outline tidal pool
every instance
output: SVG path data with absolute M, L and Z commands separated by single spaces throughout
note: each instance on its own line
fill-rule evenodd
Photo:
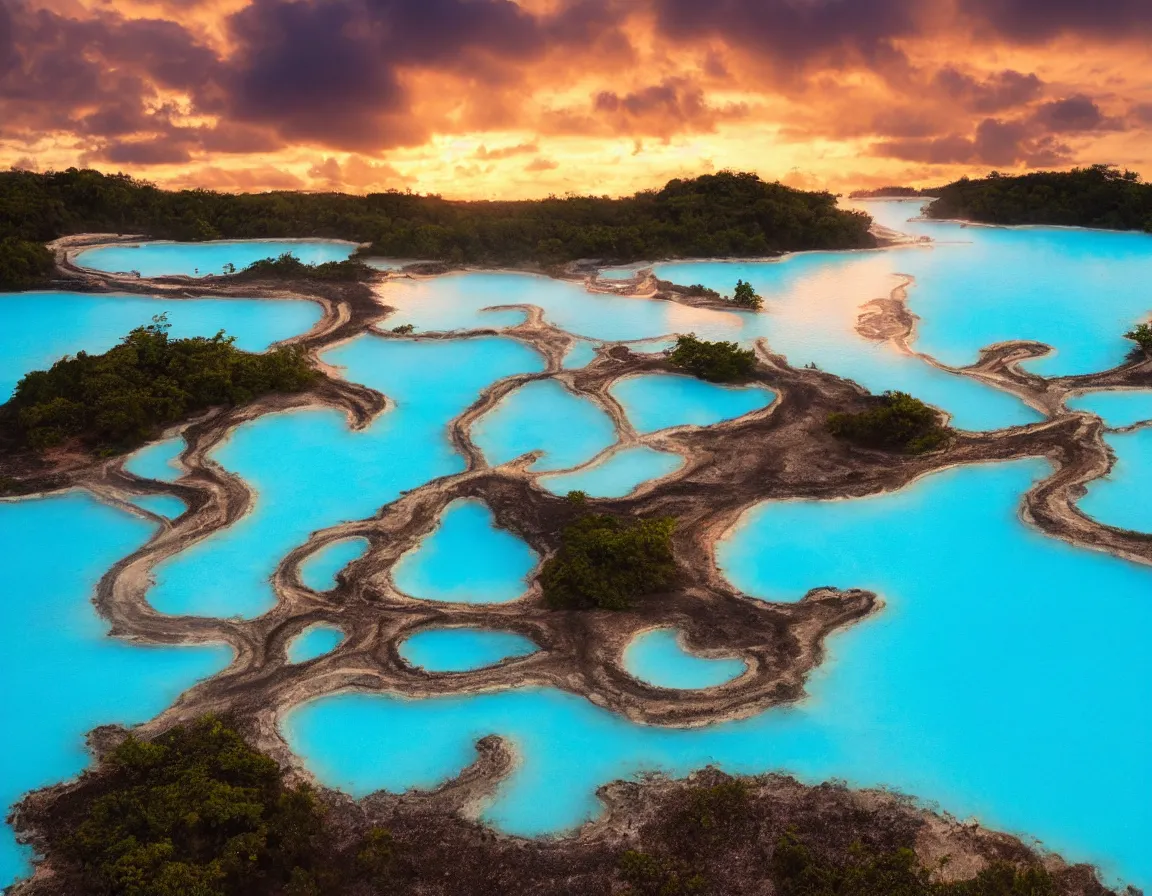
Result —
M 594 344 L 585 340 L 578 340 L 563 358 L 562 366 L 566 369 L 575 369 L 585 367 L 596 358 L 596 349 Z
M 528 655 L 539 649 L 533 641 L 518 633 L 470 628 L 442 628 L 422 630 L 406 638 L 398 647 L 400 656 L 411 665 L 432 672 L 463 672 L 494 665 L 506 659 Z
M 355 243 L 331 240 L 222 240 L 218 241 L 192 242 L 155 241 L 110 246 L 82 251 L 72 259 L 77 265 L 99 271 L 121 273 L 136 271 L 144 278 L 177 275 L 200 277 L 225 274 L 225 265 L 232 264 L 237 272 L 256 261 L 290 253 L 306 264 L 317 264 L 348 259 L 357 247 Z
M 196 681 L 221 671 L 230 661 L 231 650 L 224 646 L 143 646 L 108 636 L 108 626 L 96 613 L 91 601 L 98 580 L 116 561 L 140 547 L 156 529 L 141 518 L 101 503 L 82 491 L 0 503 L 0 628 L 7 636 L 0 654 L 0 713 L 6 730 L 0 741 L 0 804 L 5 811 L 27 791 L 70 779 L 91 763 L 83 737 L 101 724 L 140 724 L 158 714 Z M 30 850 L 17 844 L 7 824 L 0 831 L 0 887 L 29 872 Z
M 180 475 L 180 469 L 177 465 L 178 459 L 185 446 L 183 437 L 175 437 L 151 443 L 129 455 L 123 466 L 126 471 L 141 477 L 168 482 L 176 480 Z
M 518 342 L 501 338 L 424 342 L 363 336 L 323 354 L 326 362 L 346 368 L 347 378 L 384 392 L 396 405 L 362 431 L 350 431 L 345 415 L 332 409 L 305 410 L 267 415 L 239 427 L 211 455 L 227 469 L 237 474 L 256 492 L 253 508 L 243 518 L 157 566 L 149 600 L 160 612 L 215 616 L 256 616 L 274 606 L 274 596 L 268 580 L 282 557 L 318 529 L 369 516 L 404 490 L 463 469 L 463 459 L 450 447 L 446 423 L 473 402 L 481 389 L 503 376 L 541 370 L 544 362 L 537 352 Z
M 423 599 L 467 603 L 501 603 L 517 599 L 527 588 L 529 575 L 538 564 L 538 556 L 526 543 L 510 533 L 496 528 L 494 516 L 486 504 L 475 500 L 455 500 L 447 506 L 436 528 L 413 550 L 402 556 L 393 569 L 392 576 L 397 587 L 410 596 Z
M 533 450 L 543 453 L 530 467 L 537 472 L 566 469 L 583 464 L 617 441 L 612 419 L 591 399 L 571 393 L 557 381 L 549 379 L 530 382 L 509 393 L 491 410 L 478 419 L 472 429 L 473 440 L 493 466 L 505 463 Z
M 214 335 L 221 328 L 236 339 L 236 347 L 249 351 L 264 351 L 270 344 L 307 331 L 321 318 L 321 307 L 311 301 L 227 299 L 167 299 L 121 294 L 96 294 L 61 292 L 27 292 L 23 293 L 0 293 L 0 317 L 5 321 L 0 331 L 0 402 L 7 401 L 20 378 L 28 371 L 46 369 L 63 356 L 83 351 L 100 354 L 118 343 L 133 328 L 150 323 L 153 316 L 167 312 L 172 338 Z
M 812 783 L 840 776 L 856 786 L 893 786 L 962 817 L 974 816 L 989 826 L 1038 837 L 1044 846 L 1146 888 L 1152 881 L 1146 834 L 1152 829 L 1152 752 L 1152 656 L 1146 648 L 1152 633 L 1152 570 L 1107 555 L 1081 550 L 1019 524 L 1019 497 L 1050 467 L 1040 460 L 951 469 L 922 479 L 900 492 L 851 501 L 797 501 L 762 505 L 748 515 L 721 547 L 721 565 L 741 588 L 768 599 L 794 600 L 814 586 L 875 587 L 886 604 L 875 616 L 830 638 L 828 658 L 809 681 L 809 697 L 794 707 L 772 710 L 750 719 L 685 730 L 638 725 L 571 694 L 537 688 L 419 700 L 359 692 L 321 698 L 289 711 L 282 724 L 289 742 L 324 783 L 358 794 L 436 785 L 474 760 L 474 740 L 495 732 L 511 739 L 520 762 L 483 812 L 483 819 L 505 831 L 536 835 L 568 830 L 601 811 L 593 792 L 604 782 L 654 769 L 681 775 L 711 762 L 740 774 L 784 769 Z
M 322 592 L 335 588 L 337 584 L 336 575 L 350 563 L 362 556 L 370 545 L 366 539 L 357 537 L 338 540 L 311 554 L 300 565 L 300 577 L 303 584 L 315 591 Z
M 335 650 L 343 641 L 345 636 L 342 630 L 333 626 L 318 624 L 304 629 L 289 642 L 287 649 L 287 657 L 290 662 L 296 664 L 306 662 Z
M 1109 390 L 1081 394 L 1067 401 L 1069 409 L 1086 411 L 1096 414 L 1110 427 L 1124 427 L 1146 421 L 1152 421 L 1152 390 Z
M 706 426 L 738 417 L 768 406 L 777 397 L 773 391 L 759 386 L 722 386 L 687 376 L 660 374 L 644 374 L 619 379 L 610 389 L 611 394 L 622 404 L 630 421 L 639 433 L 648 433 L 675 426 L 688 425 Z
M 737 658 L 713 658 L 697 656 L 684 647 L 679 630 L 669 627 L 650 630 L 639 635 L 626 647 L 623 656 L 624 667 L 631 675 L 654 686 L 675 689 L 700 689 L 718 686 L 739 677 L 747 668 L 745 662 Z
M 1086 495 L 1078 502 L 1079 509 L 1089 516 L 1107 525 L 1152 534 L 1152 427 L 1144 427 L 1128 433 L 1106 434 L 1105 439 L 1116 455 L 1115 465 L 1107 476 L 1089 483 Z
M 635 446 L 621 449 L 583 470 L 541 477 L 538 483 L 551 492 L 562 495 L 574 490 L 583 491 L 590 496 L 607 498 L 622 497 L 629 494 L 643 483 L 668 475 L 683 466 L 685 460 L 677 454 L 652 449 L 645 446 Z

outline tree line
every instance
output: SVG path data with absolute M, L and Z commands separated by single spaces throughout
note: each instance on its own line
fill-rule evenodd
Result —
M 31 250 L 25 246 L 80 232 L 142 233 L 157 239 L 189 240 L 307 237 L 341 238 L 369 244 L 367 254 L 479 264 L 556 264 L 580 258 L 597 258 L 613 264 L 668 257 L 763 256 L 791 250 L 860 248 L 874 245 L 868 214 L 838 209 L 833 193 L 799 191 L 748 173 L 725 172 L 669 181 L 664 187 L 620 198 L 573 195 L 521 201 L 454 201 L 435 196 L 393 191 L 357 196 L 338 193 L 277 192 L 241 195 L 203 190 L 169 191 L 126 175 L 71 168 L 60 172 L 36 173 L 15 169 L 0 175 L 0 288 L 23 288 L 19 274 L 8 277 L 9 259 Z

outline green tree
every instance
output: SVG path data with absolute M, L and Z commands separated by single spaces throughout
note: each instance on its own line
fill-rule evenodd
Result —
M 763 306 L 763 301 L 761 296 L 757 294 L 751 284 L 741 279 L 738 279 L 731 302 L 737 306 L 754 310 L 760 310 Z
M 871 408 L 855 413 L 841 412 L 830 414 L 827 420 L 827 428 L 835 436 L 869 448 L 910 453 L 920 453 L 941 447 L 947 440 L 951 432 L 941 424 L 938 412 L 918 399 L 900 391 L 890 391 L 873 399 Z
M 1137 343 L 1138 347 L 1146 353 L 1152 353 L 1152 326 L 1148 323 L 1140 323 L 1124 334 L 1126 339 L 1132 340 Z
M 755 356 L 753 350 L 741 349 L 735 342 L 698 340 L 692 333 L 677 337 L 676 345 L 669 357 L 670 363 L 685 370 L 702 379 L 717 382 L 729 382 L 745 378 L 751 374 L 755 364 Z

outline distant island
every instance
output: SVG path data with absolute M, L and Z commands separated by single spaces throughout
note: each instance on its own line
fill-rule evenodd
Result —
M 1138 173 L 1106 165 L 1094 165 L 1065 172 L 1038 172 L 1020 176 L 1007 176 L 994 171 L 986 178 L 974 180 L 962 178 L 937 190 L 939 197 L 925 210 L 928 217 L 938 219 L 958 219 L 1000 225 L 1058 225 L 1152 232 L 1152 184 L 1142 183 Z
M 233 194 L 202 190 L 168 191 L 129 176 L 74 169 L 41 174 L 16 169 L 0 174 L 0 289 L 27 289 L 46 281 L 54 271 L 51 253 L 41 244 L 65 235 L 89 232 L 146 234 L 149 238 L 191 241 L 291 237 L 339 238 L 365 244 L 362 254 L 443 261 L 456 264 L 546 267 L 588 257 L 612 264 L 671 257 L 761 257 L 797 250 L 866 248 L 876 245 L 868 214 L 839 208 L 834 193 L 801 191 L 745 173 L 725 172 L 669 181 L 663 188 L 622 198 L 570 196 L 527 201 L 455 201 L 401 192 L 362 195 L 292 192 Z
M 887 186 L 879 188 L 854 190 L 849 195 L 849 199 L 893 198 L 891 197 L 908 198 L 922 197 L 929 198 L 935 198 L 938 194 L 938 188 L 917 188 L 905 186 Z

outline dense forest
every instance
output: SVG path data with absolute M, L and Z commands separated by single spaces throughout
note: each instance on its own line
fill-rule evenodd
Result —
M 299 391 L 318 377 L 300 347 L 285 347 L 258 355 L 238 350 L 222 331 L 210 338 L 169 339 L 166 319 L 161 314 L 150 325 L 133 329 L 117 346 L 98 356 L 84 352 L 57 361 L 49 370 L 28 372 L 19 382 L 11 400 L 0 408 L 0 422 L 13 427 L 21 443 L 39 451 L 75 438 L 109 452 L 133 448 L 154 435 L 157 430 L 194 412 L 214 405 L 243 403 L 269 392 Z
M 887 197 L 898 197 L 903 198 L 922 197 L 933 198 L 938 195 L 939 188 L 925 188 L 921 189 L 905 186 L 887 186 L 879 188 L 855 190 L 851 192 L 849 198 L 854 199 L 863 199 Z
M 27 807 L 44 836 L 50 870 L 38 891 L 78 896 L 404 896 L 505 896 L 510 893 L 586 896 L 611 893 L 626 896 L 720 896 L 764 892 L 766 884 L 778 896 L 1051 896 L 1069 892 L 1075 869 L 1050 872 L 1026 855 L 1019 864 L 993 860 L 971 878 L 945 883 L 915 853 L 919 825 L 906 814 L 868 809 L 858 803 L 836 808 L 834 793 L 826 784 L 805 803 L 787 807 L 757 793 L 756 782 L 710 772 L 696 782 L 667 790 L 622 844 L 606 836 L 587 841 L 520 840 L 493 836 L 454 814 L 409 807 L 389 814 L 386 827 L 366 825 L 363 813 L 343 803 L 328 805 L 308 785 L 288 783 L 275 762 L 249 746 L 229 718 L 206 716 L 147 740 L 129 736 L 61 798 Z M 1107 896 L 1104 886 L 1089 884 L 1074 891 Z
M 940 219 L 961 219 L 1001 225 L 1039 224 L 1075 226 L 1152 232 L 1152 184 L 1144 184 L 1137 173 L 1106 165 L 1095 165 L 1066 172 L 1040 172 L 1019 176 L 1008 176 L 993 172 L 986 178 L 974 180 L 963 178 L 938 190 L 939 197 L 925 210 L 928 217 Z
M 195 240 L 294 237 L 340 238 L 371 244 L 371 255 L 492 264 L 556 263 L 594 257 L 615 263 L 669 257 L 704 256 L 759 256 L 787 250 L 853 248 L 873 245 L 867 214 L 838 210 L 834 194 L 806 192 L 761 180 L 755 174 L 724 172 L 688 180 L 674 179 L 662 188 L 623 198 L 569 196 L 533 201 L 453 201 L 395 191 L 357 196 L 334 193 L 277 192 L 257 194 L 231 194 L 200 190 L 168 191 L 122 174 L 106 175 L 94 170 L 70 170 L 41 174 L 18 170 L 0 173 L 0 234 L 5 254 L 15 252 L 22 242 L 41 243 L 63 235 L 87 232 L 141 233 L 157 239 Z M 2 280 L 0 288 L 19 288 L 20 282 Z M 9 264 L 0 258 L 0 274 Z

